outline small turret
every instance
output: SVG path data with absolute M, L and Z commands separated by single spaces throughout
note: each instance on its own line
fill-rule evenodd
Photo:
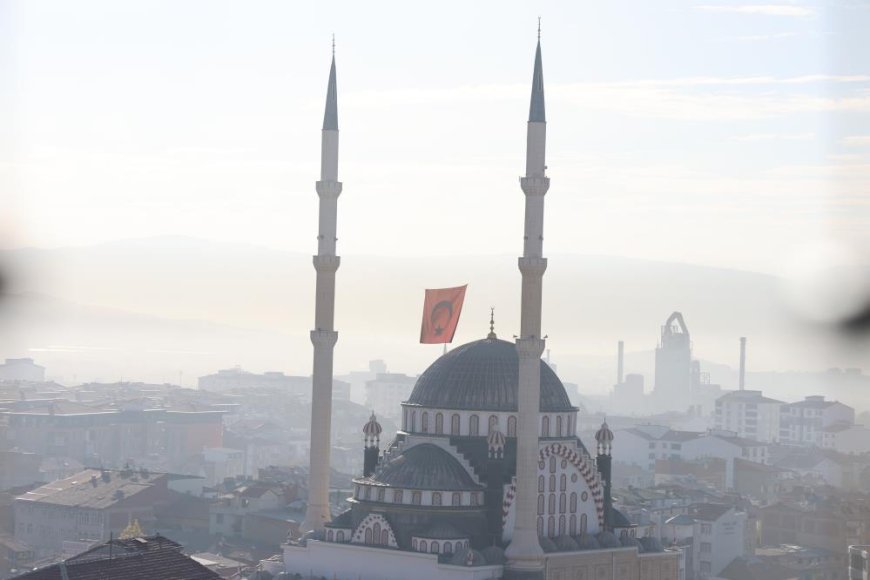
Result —
M 362 430 L 365 444 L 364 451 L 364 467 L 363 474 L 366 478 L 374 472 L 378 462 L 379 450 L 379 440 L 382 429 L 381 425 L 377 421 L 373 411 L 369 420 L 364 426 Z
M 612 442 L 614 438 L 613 432 L 609 428 L 605 420 L 595 435 L 595 439 L 598 445 L 598 455 L 605 455 L 609 456 L 611 453 Z

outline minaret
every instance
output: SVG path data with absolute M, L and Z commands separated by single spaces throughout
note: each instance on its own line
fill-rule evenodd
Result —
M 612 459 L 611 454 L 612 444 L 614 437 L 605 420 L 600 429 L 596 432 L 595 437 L 597 444 L 597 452 L 596 465 L 602 480 L 604 491 L 604 527 L 606 531 L 612 531 L 612 525 L 613 521 L 612 512 Z
M 319 197 L 319 218 L 318 253 L 313 257 L 316 279 L 315 328 L 310 334 L 314 349 L 313 360 L 311 431 L 308 507 L 302 531 L 321 530 L 331 516 L 329 505 L 329 487 L 331 436 L 331 414 L 334 346 L 337 340 L 337 333 L 334 329 L 335 275 L 341 261 L 336 254 L 336 229 L 337 199 L 342 190 L 342 184 L 337 180 L 338 140 L 336 73 L 333 40 L 333 54 L 329 77 L 326 104 L 322 131 L 321 170 L 320 180 L 316 182 L 316 190 Z
M 539 23 L 527 133 L 526 173 L 520 180 L 525 199 L 524 252 L 518 263 L 522 278 L 520 337 L 515 341 L 519 359 L 516 482 L 516 519 L 511 542 L 506 550 L 508 578 L 539 578 L 543 570 L 543 552 L 538 541 L 536 504 L 539 446 L 540 372 L 541 356 L 546 345 L 541 333 L 542 278 L 548 262 L 542 255 L 544 205 L 544 197 L 549 187 L 549 180 L 546 176 L 545 153 L 546 129 Z

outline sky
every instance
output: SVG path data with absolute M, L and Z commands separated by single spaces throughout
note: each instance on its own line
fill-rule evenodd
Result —
M 517 179 L 524 166 L 525 129 L 538 15 L 541 19 L 547 106 L 549 175 L 545 252 L 625 256 L 777 273 L 807 241 L 833 236 L 861 242 L 870 228 L 866 191 L 870 182 L 870 36 L 870 3 L 852 0 L 826 2 L 689 0 L 598 2 L 390 2 L 176 1 L 0 0 L 0 97 L 6 129 L 0 132 L 0 247 L 66 247 L 153 236 L 180 235 L 294 251 L 315 251 L 320 128 L 333 33 L 336 39 L 341 145 L 339 176 L 345 187 L 339 203 L 339 254 L 416 256 L 520 253 L 523 200 Z

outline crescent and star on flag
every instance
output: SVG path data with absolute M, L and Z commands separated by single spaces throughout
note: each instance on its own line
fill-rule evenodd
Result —
M 436 344 L 452 342 L 461 313 L 467 285 L 457 287 L 436 289 L 426 289 L 421 330 L 420 342 L 424 344 Z

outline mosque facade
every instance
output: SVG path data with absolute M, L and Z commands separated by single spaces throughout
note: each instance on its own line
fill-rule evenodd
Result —
M 610 474 L 612 431 L 603 423 L 591 451 L 576 434 L 577 413 L 556 373 L 540 358 L 545 342 L 540 336 L 541 281 L 547 264 L 540 251 L 543 238 L 543 198 L 550 184 L 545 174 L 545 122 L 540 37 L 536 51 L 530 109 L 526 176 L 520 179 L 527 203 L 524 254 L 518 263 L 523 276 L 522 333 L 515 343 L 498 338 L 492 320 L 486 337 L 457 347 L 442 355 L 419 377 L 408 400 L 401 405 L 401 428 L 394 439 L 381 447 L 381 428 L 374 414 L 362 429 L 364 470 L 354 481 L 350 509 L 331 518 L 325 505 L 330 429 L 312 429 L 312 499 L 302 538 L 284 544 L 281 576 L 346 580 L 463 579 L 678 580 L 679 553 L 663 549 L 657 538 L 638 537 L 638 529 L 611 505 Z M 331 349 L 338 337 L 332 327 L 336 258 L 325 291 L 318 277 L 318 304 L 329 304 L 328 326 L 313 331 L 315 373 L 331 381 Z M 337 103 L 333 57 L 324 124 L 324 162 L 331 164 L 323 180 L 337 183 Z M 329 237 L 335 235 L 333 205 L 325 222 Z M 318 407 L 316 420 L 329 422 L 328 405 Z M 319 333 L 329 332 L 327 354 Z M 314 454 L 316 438 L 326 457 Z M 318 192 L 341 188 L 318 184 Z M 326 254 L 334 257 L 334 243 L 326 245 Z

